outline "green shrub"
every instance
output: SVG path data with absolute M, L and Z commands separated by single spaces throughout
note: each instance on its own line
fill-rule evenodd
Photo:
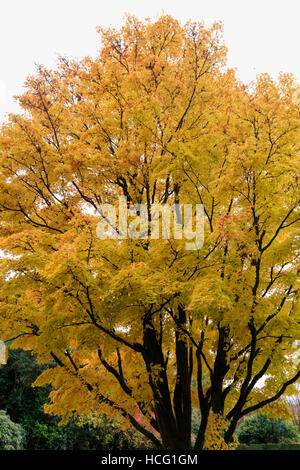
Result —
M 267 443 L 263 444 L 252 444 L 248 445 L 244 444 L 240 444 L 240 445 L 237 450 L 272 450 L 270 451 L 277 450 L 300 450 L 300 443 Z
M 21 425 L 13 422 L 8 415 L 4 410 L 0 410 L 0 450 L 20 450 L 24 448 L 25 440 L 25 432 Z
M 249 445 L 249 444 L 284 443 L 295 441 L 300 441 L 300 436 L 296 427 L 291 423 L 287 422 L 282 419 L 274 419 L 261 414 L 255 414 L 245 419 L 242 424 L 238 427 L 236 432 L 240 443 Z

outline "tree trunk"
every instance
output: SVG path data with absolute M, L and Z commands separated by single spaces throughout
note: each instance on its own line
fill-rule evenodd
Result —
M 191 414 L 186 410 L 186 406 L 189 407 L 189 399 L 187 396 L 187 404 L 185 405 L 185 413 L 181 415 L 190 421 L 187 423 L 183 423 L 183 419 L 180 423 L 182 427 L 179 426 L 175 415 L 174 415 L 166 370 L 166 366 L 161 345 L 157 337 L 157 333 L 150 320 L 144 321 L 144 329 L 143 342 L 144 348 L 143 355 L 149 377 L 149 383 L 152 390 L 154 401 L 155 414 L 163 446 L 167 450 L 191 450 Z

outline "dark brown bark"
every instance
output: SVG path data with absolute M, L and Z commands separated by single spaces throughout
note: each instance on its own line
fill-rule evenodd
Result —
M 166 363 L 158 335 L 151 321 L 148 317 L 144 322 L 143 345 L 143 356 L 149 376 L 149 383 L 153 393 L 155 413 L 162 442 L 165 449 L 176 450 L 174 449 L 187 450 L 191 449 L 191 411 L 190 388 L 190 381 L 187 352 L 187 346 L 177 335 L 177 352 L 184 355 L 183 357 L 177 358 L 179 375 L 174 396 L 174 402 L 175 414 L 172 406 L 171 397 L 166 368 Z
M 191 403 L 191 375 L 192 371 L 188 360 L 192 361 L 191 355 L 189 359 L 189 352 L 187 338 L 180 331 L 176 330 L 175 334 L 176 348 L 177 374 L 173 400 L 178 432 L 178 433 L 182 435 L 182 443 L 185 449 L 191 448 L 191 410 L 192 412 Z M 178 323 L 184 327 L 186 324 L 186 314 L 183 308 L 179 306 L 178 313 Z
M 227 342 L 228 340 L 228 331 L 223 327 L 218 327 L 219 334 L 219 338 L 216 357 L 215 359 L 213 373 L 211 376 L 211 402 L 213 414 L 214 413 L 223 415 L 226 395 L 223 391 L 223 384 L 225 376 L 229 369 L 226 359 L 226 354 L 228 346 Z

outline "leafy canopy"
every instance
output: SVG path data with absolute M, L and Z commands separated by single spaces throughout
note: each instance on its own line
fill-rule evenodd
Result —
M 206 30 L 201 23 L 182 24 L 166 14 L 154 22 L 128 17 L 122 29 L 101 29 L 101 50 L 98 58 L 75 61 L 61 59 L 56 70 L 39 67 L 38 73 L 27 80 L 25 93 L 18 98 L 24 114 L 10 116 L 0 135 L 0 192 L 1 230 L 0 247 L 5 255 L 1 260 L 0 314 L 2 339 L 15 338 L 15 345 L 34 350 L 42 363 L 54 359 L 58 366 L 43 373 L 35 384 L 40 385 L 50 382 L 54 388 L 47 410 L 68 420 L 75 408 L 79 414 L 95 413 L 120 414 L 159 447 L 188 449 L 191 445 L 191 406 L 201 407 L 201 421 L 195 445 L 199 449 L 216 434 L 224 436 L 223 446 L 230 442 L 238 420 L 249 412 L 266 406 L 275 413 L 283 412 L 279 396 L 292 390 L 300 374 L 294 355 L 293 342 L 299 338 L 299 314 L 297 274 L 299 270 L 299 107 L 291 100 L 297 85 L 291 76 L 282 73 L 277 83 L 264 74 L 249 88 L 238 82 L 232 70 L 226 68 L 226 53 L 219 23 Z M 118 204 L 118 196 L 126 196 L 129 205 L 145 203 L 149 211 L 151 204 L 204 204 L 204 247 L 199 250 L 186 251 L 184 240 L 98 240 L 95 228 L 100 219 L 97 208 L 100 203 Z M 208 432 L 225 425 L 226 432 Z

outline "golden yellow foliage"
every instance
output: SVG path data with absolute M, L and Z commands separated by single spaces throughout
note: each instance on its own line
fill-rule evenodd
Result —
M 156 444 L 170 450 L 191 448 L 191 407 L 200 407 L 201 423 L 195 447 L 230 448 L 236 423 L 247 413 L 272 405 L 298 381 L 300 374 L 294 346 L 299 337 L 299 108 L 293 97 L 298 86 L 292 76 L 283 73 L 276 82 L 264 74 L 248 88 L 237 80 L 232 70 L 226 68 L 226 52 L 219 23 L 207 30 L 202 24 L 190 22 L 184 25 L 166 14 L 154 21 L 128 17 L 120 30 L 100 29 L 102 45 L 98 58 L 76 61 L 61 59 L 55 71 L 40 67 L 36 75 L 28 78 L 24 94 L 18 98 L 24 113 L 11 115 L 0 131 L 0 247 L 1 251 L 0 334 L 4 340 L 14 339 L 14 345 L 36 351 L 40 362 L 55 361 L 57 365 L 38 378 L 36 385 L 50 382 L 54 388 L 47 411 L 67 419 L 73 412 L 118 414 Z M 114 205 L 119 221 L 118 196 L 126 197 L 128 206 L 145 204 L 148 212 L 153 204 L 202 204 L 204 208 L 204 243 L 201 249 L 186 250 L 184 239 L 98 239 L 96 230 L 101 216 L 97 210 L 102 202 Z

